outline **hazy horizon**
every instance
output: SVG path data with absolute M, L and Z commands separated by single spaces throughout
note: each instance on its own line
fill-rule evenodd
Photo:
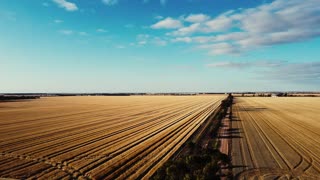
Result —
M 320 91 L 320 0 L 266 0 L 234 2 L 230 0 L 204 1 L 188 0 L 177 1 L 171 0 L 95 0 L 90 1 L 70 0 L 39 0 L 35 1 L 1 0 L 0 5 L 0 93 L 122 93 L 145 92 L 149 93 L 182 92 L 191 92 L 294 91 Z

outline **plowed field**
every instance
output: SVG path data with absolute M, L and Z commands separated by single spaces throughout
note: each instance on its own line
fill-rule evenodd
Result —
M 237 97 L 236 103 L 233 107 L 232 133 L 232 161 L 234 174 L 239 179 L 252 179 L 256 178 L 273 179 L 288 179 L 292 178 L 305 179 L 320 179 L 320 98 L 315 98 L 301 97 L 289 98 L 281 97 L 277 98 Z
M 29 101 L 0 103 L 0 177 L 6 178 L 55 179 L 69 179 L 73 178 L 86 179 L 127 179 L 148 178 L 183 144 L 218 106 L 225 96 L 129 96 L 127 97 L 52 97 Z

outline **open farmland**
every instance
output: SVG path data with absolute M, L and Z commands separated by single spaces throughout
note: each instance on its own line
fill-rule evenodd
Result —
M 0 177 L 10 178 L 61 179 L 79 178 L 88 179 L 125 179 L 148 178 L 182 145 L 220 104 L 225 96 L 136 96 L 114 97 L 58 97 L 42 98 L 38 100 L 0 103 Z
M 258 178 L 273 179 L 277 178 L 282 179 L 289 179 L 293 178 L 304 179 L 320 179 L 320 98 L 301 97 L 293 98 L 273 98 L 241 97 L 236 99 L 236 103 L 233 107 L 232 133 L 232 157 L 233 171 L 237 178 L 242 179 Z

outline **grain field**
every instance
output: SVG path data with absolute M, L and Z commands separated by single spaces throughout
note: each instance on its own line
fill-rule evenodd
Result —
M 170 156 L 176 152 L 179 148 L 220 104 L 226 96 L 136 96 L 114 97 L 50 97 L 28 101 L 0 103 L 0 178 L 58 179 L 148 179 Z
M 280 98 L 236 97 L 236 103 L 233 107 L 232 129 L 232 156 L 233 172 L 236 178 L 241 179 L 290 179 L 294 178 L 301 179 L 320 179 L 320 98 L 302 97 L 290 98 L 282 97 Z

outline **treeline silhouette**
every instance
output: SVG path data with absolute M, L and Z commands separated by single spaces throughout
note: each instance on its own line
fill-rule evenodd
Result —
M 0 102 L 3 101 L 7 101 L 22 100 L 32 99 L 36 99 L 40 98 L 40 96 L 36 96 L 24 95 L 8 95 L 10 96 L 6 95 L 0 95 Z

